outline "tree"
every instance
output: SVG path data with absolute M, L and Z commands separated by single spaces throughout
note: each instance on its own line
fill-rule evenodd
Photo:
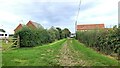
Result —
M 58 30 L 54 27 L 52 26 L 48 31 L 51 38 L 51 41 L 56 41 L 54 40 L 59 39 L 59 35 L 57 34 L 59 34 Z
M 70 37 L 71 31 L 70 33 L 69 29 L 66 28 L 62 30 L 62 34 L 64 38 Z
M 56 28 L 58 31 L 59 35 L 59 39 L 62 39 L 62 29 L 58 27 Z

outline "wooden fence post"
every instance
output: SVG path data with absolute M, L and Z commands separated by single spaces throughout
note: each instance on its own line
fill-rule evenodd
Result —
M 17 46 L 20 47 L 20 38 L 18 34 L 17 41 Z

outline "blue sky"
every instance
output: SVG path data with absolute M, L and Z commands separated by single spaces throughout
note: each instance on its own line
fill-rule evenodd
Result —
M 44 27 L 48 29 L 52 26 L 59 27 L 63 29 L 64 28 L 69 28 L 71 32 L 74 32 L 75 30 L 75 26 L 74 26 L 76 18 L 76 17 L 78 10 L 79 0 L 0 0 L 0 28 L 1 28 L 5 29 L 9 34 L 14 33 L 13 29 L 14 30 L 17 27 L 19 23 L 24 24 L 25 24 L 30 20 L 34 21 L 35 22 L 39 23 Z M 80 13 L 78 19 L 78 23 L 76 24 L 95 24 L 104 23 L 105 25 L 105 27 L 111 27 L 118 24 L 118 1 L 120 1 L 120 0 L 81 0 L 81 8 Z

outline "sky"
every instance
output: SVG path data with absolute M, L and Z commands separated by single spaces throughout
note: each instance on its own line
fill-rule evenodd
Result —
M 120 0 L 81 0 L 80 11 L 77 19 L 76 18 L 76 17 L 78 13 L 79 4 L 80 0 L 0 0 L 0 30 L 1 28 L 3 29 L 10 34 L 12 34 L 14 33 L 14 29 L 21 23 L 22 24 L 28 24 L 26 23 L 30 20 L 36 22 L 40 24 L 46 29 L 48 29 L 53 26 L 55 27 L 59 27 L 63 29 L 66 28 L 68 28 L 71 32 L 75 32 L 75 21 L 77 20 L 77 23 L 78 24 L 99 24 L 104 23 L 106 28 L 109 28 L 113 26 L 118 24 L 118 3 Z

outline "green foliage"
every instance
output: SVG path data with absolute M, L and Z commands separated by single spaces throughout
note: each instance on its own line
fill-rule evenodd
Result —
M 18 35 L 20 39 L 20 47 L 32 47 L 37 45 L 41 45 L 45 43 L 48 43 L 50 38 L 50 36 L 48 32 L 46 31 L 48 30 L 42 29 L 36 29 L 38 28 L 35 29 L 29 28 L 25 26 L 23 28 L 15 34 L 17 38 Z
M 120 28 L 118 28 L 115 26 L 114 28 L 106 29 L 102 30 L 104 29 L 99 30 L 95 30 L 80 32 L 79 30 L 76 34 L 76 39 L 77 39 L 82 42 L 86 44 L 88 45 L 86 46 L 92 47 L 98 50 L 99 51 L 100 51 L 106 54 L 110 54 L 109 55 L 113 53 L 119 53 L 120 43 Z
M 69 29 L 66 28 L 62 30 L 62 37 L 65 38 L 70 37 L 71 31 L 70 33 Z
M 20 47 L 31 47 L 44 44 L 46 43 L 50 43 L 56 40 L 63 39 L 61 38 L 65 38 L 67 37 L 63 37 L 61 28 L 57 28 L 57 29 L 53 27 L 52 26 L 49 30 L 38 28 L 34 28 L 34 29 L 30 27 L 24 26 L 22 26 L 24 27 L 20 30 L 16 32 L 15 37 L 18 37 L 19 35 L 20 41 Z M 66 33 L 64 34 L 68 36 L 68 31 L 69 31 L 67 28 L 63 31 Z
M 58 31 L 59 36 L 58 39 L 62 39 L 62 29 L 58 27 L 56 28 Z
M 56 40 L 57 39 L 59 39 L 59 34 L 58 30 L 54 27 L 52 26 L 48 31 L 50 35 L 50 42 L 52 42 Z

